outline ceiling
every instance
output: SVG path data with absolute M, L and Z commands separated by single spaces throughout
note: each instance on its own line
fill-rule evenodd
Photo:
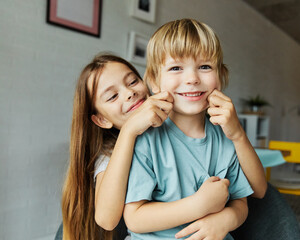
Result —
M 294 39 L 300 44 L 300 0 L 243 0 L 263 15 L 280 28 Z

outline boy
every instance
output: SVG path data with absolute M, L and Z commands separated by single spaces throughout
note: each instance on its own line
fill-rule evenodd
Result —
M 223 62 L 222 50 L 218 38 L 209 27 L 194 20 L 184 19 L 167 23 L 157 30 L 149 41 L 147 51 L 147 66 L 145 79 L 153 92 L 167 91 L 171 93 L 174 99 L 174 107 L 167 120 L 158 128 L 151 128 L 137 139 L 129 179 L 124 216 L 126 224 L 132 232 L 132 239 L 174 239 L 175 234 L 186 226 L 185 224 L 207 216 L 213 216 L 218 212 L 217 232 L 214 236 L 209 228 L 199 229 L 197 237 L 201 239 L 209 236 L 215 239 L 223 239 L 228 232 L 236 228 L 243 223 L 247 216 L 248 211 L 246 197 L 253 193 L 251 188 L 239 165 L 233 142 L 239 141 L 242 130 L 237 121 L 228 122 L 222 106 L 231 100 L 216 89 L 221 89 L 227 84 L 227 70 Z M 182 237 L 193 232 L 193 230 L 179 233 L 175 237 Z M 229 201 L 225 210 L 224 208 L 227 198 L 227 187 L 229 192 Z M 206 116 L 206 112 L 212 116 L 209 121 Z M 229 233 L 225 239 L 232 239 Z M 223 222 L 218 217 L 222 216 Z

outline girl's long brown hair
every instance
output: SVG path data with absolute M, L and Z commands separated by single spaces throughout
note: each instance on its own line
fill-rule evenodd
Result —
M 71 129 L 70 150 L 70 154 L 69 165 L 66 178 L 63 189 L 62 200 L 63 232 L 63 240 L 105 240 L 112 239 L 112 233 L 104 230 L 96 224 L 94 215 L 95 209 L 94 200 L 95 196 L 94 181 L 94 164 L 101 154 L 109 156 L 115 144 L 119 132 L 116 128 L 108 129 L 103 129 L 95 125 L 91 120 L 91 116 L 97 113 L 95 106 L 97 84 L 102 71 L 106 64 L 110 62 L 118 62 L 127 66 L 139 77 L 141 76 L 132 65 L 122 58 L 109 54 L 98 54 L 82 71 L 78 80 L 75 92 L 73 108 L 73 113 Z M 87 83 L 91 76 L 93 79 L 93 87 L 89 91 Z

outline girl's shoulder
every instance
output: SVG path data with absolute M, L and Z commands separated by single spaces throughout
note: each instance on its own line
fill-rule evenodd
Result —
M 94 173 L 94 180 L 96 179 L 97 175 L 101 172 L 105 171 L 107 166 L 110 159 L 111 158 L 105 155 L 100 155 L 98 159 L 96 160 L 94 168 L 95 172 Z

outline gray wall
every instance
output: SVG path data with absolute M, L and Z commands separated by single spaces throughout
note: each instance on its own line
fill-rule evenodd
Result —
M 2 0 L 0 10 L 0 111 L 0 225 L 0 239 L 51 239 L 61 220 L 60 205 L 61 187 L 67 164 L 73 92 L 77 76 L 84 65 L 99 51 L 110 50 L 126 58 L 127 37 L 130 30 L 149 36 L 162 24 L 170 20 L 186 17 L 195 18 L 208 24 L 216 30 L 222 42 L 225 56 L 225 61 L 229 66 L 231 74 L 229 87 L 226 91 L 232 98 L 240 111 L 240 98 L 261 93 L 272 103 L 273 107 L 267 109 L 271 119 L 270 138 L 284 140 L 299 141 L 299 116 L 294 108 L 299 105 L 300 73 L 299 61 L 300 57 L 300 47 L 297 43 L 240 0 L 157 0 L 157 15 L 155 24 L 146 23 L 130 17 L 128 7 L 129 0 L 103 0 L 101 35 L 100 39 L 46 24 L 45 20 L 46 10 L 46 1 L 36 0 L 27 1 L 9 0 Z M 137 67 L 142 74 L 145 68 Z

